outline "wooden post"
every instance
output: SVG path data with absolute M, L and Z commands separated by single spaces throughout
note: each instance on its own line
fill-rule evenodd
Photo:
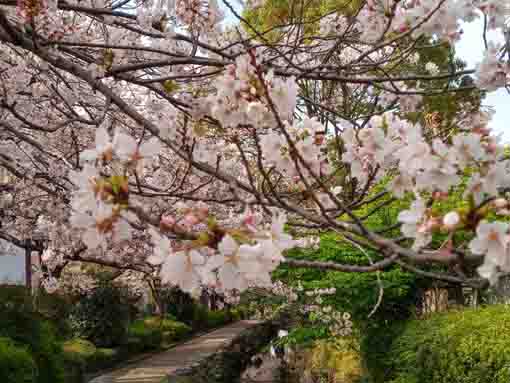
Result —
M 31 258 L 32 248 L 32 244 L 30 239 L 26 239 L 25 242 L 25 282 L 27 289 L 32 290 L 32 263 Z

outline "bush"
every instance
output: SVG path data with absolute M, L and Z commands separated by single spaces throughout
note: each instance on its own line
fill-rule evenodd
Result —
M 72 304 L 72 300 L 70 296 L 65 296 L 57 294 L 49 294 L 44 289 L 40 289 L 37 294 L 37 311 L 46 319 L 50 321 L 55 327 L 59 338 L 63 339 L 67 339 L 72 336 L 72 330 L 68 319 L 71 312 Z
M 119 358 L 118 350 L 105 348 L 96 348 L 94 344 L 87 340 L 76 338 L 63 343 L 64 357 L 66 365 L 66 382 L 79 382 L 83 380 L 83 377 L 86 372 L 92 372 L 99 369 L 112 366 Z
M 202 305 L 197 304 L 194 306 L 194 310 L 193 317 L 191 323 L 188 323 L 193 329 L 195 331 L 207 330 L 209 328 L 208 319 L 209 315 L 209 311 L 206 307 Z
M 246 305 L 239 305 L 241 306 L 237 306 L 230 309 L 230 313 L 232 321 L 237 321 L 247 319 L 249 319 L 252 314 L 250 307 Z
M 162 340 L 162 331 L 159 327 L 151 326 L 146 325 L 143 318 L 132 323 L 129 328 L 129 336 L 130 340 L 128 344 L 131 352 L 139 352 L 150 349 L 155 349 L 160 347 Z
M 0 338 L 0 381 L 3 382 L 36 383 L 36 365 L 30 353 L 24 348 L 16 346 L 12 340 L 8 338 Z
M 36 382 L 41 383 L 58 383 L 63 381 L 62 351 L 57 339 L 55 330 L 52 324 L 43 318 L 34 309 L 29 291 L 22 287 L 1 287 L 2 300 L 0 300 L 0 337 L 7 337 L 12 339 L 16 345 L 26 346 L 37 366 Z
M 137 320 L 130 325 L 129 332 L 129 344 L 131 352 L 137 352 L 146 350 L 159 348 L 164 343 L 170 343 L 181 339 L 191 332 L 191 328 L 185 324 L 180 322 L 177 322 L 167 317 L 163 318 L 159 317 L 148 317 L 148 318 Z
M 389 361 L 393 367 L 393 383 L 508 383 L 510 379 L 510 306 L 498 305 L 476 310 L 474 309 L 437 314 L 426 320 L 414 320 L 407 323 L 403 332 L 393 343 L 389 357 Z
M 72 328 L 75 337 L 84 338 L 91 341 L 96 345 L 102 347 L 109 347 L 124 344 L 127 339 L 127 332 L 130 314 L 129 305 L 124 291 L 120 288 L 108 283 L 103 282 L 96 287 L 91 293 L 80 300 L 72 312 L 70 318 Z
M 197 304 L 190 294 L 184 292 L 176 287 L 172 287 L 161 290 L 160 294 L 162 303 L 165 308 L 165 312 L 175 317 L 179 321 L 191 325 L 194 321 Z
M 224 310 L 220 311 L 209 311 L 207 314 L 207 328 L 210 328 L 208 329 L 219 327 L 231 322 L 232 318 L 232 317 L 229 311 L 225 311 Z
M 89 365 L 93 360 L 97 351 L 96 347 L 93 343 L 89 341 L 84 339 L 76 338 L 63 343 L 63 349 L 66 362 L 72 363 L 77 366 L 81 369 L 85 370 L 87 365 Z
M 323 271 L 315 269 L 294 269 L 282 264 L 273 274 L 274 278 L 282 280 L 286 284 L 295 286 L 299 280 L 305 290 L 322 289 L 334 287 L 337 293 L 323 297 L 323 304 L 332 306 L 336 311 L 349 312 L 352 316 L 355 334 L 360 336 L 359 342 L 365 370 L 372 382 L 387 382 L 386 376 L 390 368 L 384 364 L 392 339 L 400 333 L 399 325 L 413 316 L 420 287 L 425 286 L 428 282 L 395 266 L 388 268 L 379 276 L 384 290 L 383 302 L 369 319 L 368 316 L 377 303 L 379 292 L 379 282 L 375 273 L 353 273 L 330 271 Z M 369 264 L 366 254 L 350 243 L 342 242 L 342 238 L 333 232 L 321 235 L 319 249 L 291 249 L 286 255 L 290 258 L 336 262 L 342 264 L 352 264 L 365 265 Z M 314 325 L 315 333 L 303 338 L 307 341 L 329 335 Z M 373 261 L 380 260 L 381 255 L 369 250 L 368 252 Z M 373 223 L 375 229 L 385 226 L 389 226 L 393 219 L 388 219 L 386 224 Z M 375 216 L 371 218 L 383 220 L 384 216 Z
M 102 368 L 107 368 L 112 366 L 125 355 L 117 349 L 107 348 L 98 348 L 95 355 L 94 364 L 91 368 L 94 370 Z
M 169 316 L 165 316 L 164 318 L 153 316 L 144 319 L 144 324 L 148 327 L 153 327 L 161 329 L 162 332 L 163 342 L 174 342 L 183 338 L 191 332 L 191 328 L 187 325 L 181 322 L 176 321 L 173 317 Z
M 175 287 L 163 289 L 160 294 L 163 304 L 167 313 L 173 316 L 177 321 L 182 322 L 192 327 L 194 331 L 205 330 L 221 326 L 234 320 L 238 320 L 244 318 L 247 314 L 240 311 L 235 313 L 231 310 L 209 311 L 207 307 L 198 303 L 188 294 Z

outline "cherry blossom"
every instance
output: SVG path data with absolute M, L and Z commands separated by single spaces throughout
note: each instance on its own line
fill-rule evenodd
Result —
M 426 216 L 426 210 L 425 202 L 421 199 L 416 199 L 411 205 L 411 209 L 400 212 L 398 216 L 398 221 L 402 223 L 401 231 L 407 238 L 414 238 L 413 248 L 418 249 L 427 245 L 432 240 L 430 222 Z
M 88 161 L 93 162 L 99 159 L 109 160 L 113 154 L 113 143 L 111 138 L 107 131 L 105 127 L 101 127 L 96 129 L 95 136 L 95 142 L 96 148 L 92 149 L 85 150 L 80 156 L 83 161 Z
M 488 49 L 484 54 L 484 58 L 477 67 L 477 85 L 489 91 L 493 91 L 506 85 L 508 73 L 508 66 L 500 61 L 498 54 L 500 48 L 492 43 L 490 43 Z
M 388 249 L 406 263 L 441 251 L 431 239 L 435 232 L 447 232 L 450 237 L 475 239 L 454 244 L 484 262 L 478 273 L 494 282 L 496 273 L 507 270 L 508 252 L 506 228 L 497 222 L 509 213 L 506 198 L 510 168 L 502 142 L 491 130 L 491 113 L 473 97 L 459 97 L 457 111 L 436 110 L 429 100 L 472 90 L 495 91 L 508 85 L 508 63 L 499 46 L 488 42 L 482 61 L 474 69 L 455 65 L 443 74 L 444 63 L 423 52 L 423 43 L 448 49 L 452 56 L 464 23 L 472 22 L 483 13 L 494 33 L 502 34 L 509 1 L 433 0 L 409 1 L 366 1 L 351 15 L 320 11 L 312 34 L 305 16 L 262 35 L 241 23 L 226 27 L 223 17 L 239 21 L 236 15 L 213 0 L 162 0 L 112 5 L 101 0 L 86 3 L 22 0 L 1 5 L 0 62 L 2 77 L 2 121 L 0 125 L 0 169 L 9 175 L 0 177 L 1 235 L 19 245 L 36 227 L 46 233 L 50 243 L 44 257 L 52 265 L 79 258 L 123 267 L 134 267 L 193 293 L 205 286 L 231 292 L 259 285 L 271 286 L 271 274 L 282 262 L 291 267 L 302 267 L 298 260 L 285 258 L 288 250 L 296 246 L 316 247 L 319 235 L 330 230 L 379 251 L 387 262 Z M 412 198 L 411 207 L 397 215 L 403 235 L 414 243 L 396 241 L 386 230 L 371 232 L 363 215 L 386 207 L 383 197 L 391 192 L 391 199 Z M 440 210 L 443 199 L 458 194 L 459 205 L 446 212 Z M 477 276 L 459 274 L 453 266 L 451 272 L 458 282 L 470 284 Z M 324 264 L 314 260 L 306 265 L 343 270 L 345 265 Z M 460 262 L 454 251 L 445 262 Z
M 91 249 L 95 249 L 99 247 L 105 250 L 109 240 L 116 242 L 127 240 L 131 237 L 131 229 L 129 223 L 114 212 L 112 206 L 101 202 L 100 201 L 92 211 L 92 215 L 81 212 L 75 212 L 71 217 L 71 224 L 78 229 L 83 229 L 82 238 L 83 242 Z
M 154 137 L 139 145 L 138 144 L 133 137 L 123 133 L 120 133 L 115 136 L 114 143 L 114 149 L 117 156 L 122 160 L 136 164 L 136 169 L 138 173 L 142 173 L 144 165 L 148 165 L 150 160 L 160 152 L 161 146 L 158 138 Z
M 230 236 L 228 235 L 223 238 L 218 247 L 219 254 L 213 257 L 208 260 L 207 267 L 212 270 L 217 270 L 219 281 L 223 289 L 230 290 L 245 290 L 248 286 L 249 275 L 253 274 L 255 275 L 260 272 L 259 265 L 256 258 L 261 250 L 260 247 L 256 247 L 247 245 L 240 245 Z
M 436 75 L 439 73 L 439 69 L 437 65 L 436 64 L 432 62 L 428 62 L 425 66 L 425 70 L 426 70 L 432 75 Z
M 455 228 L 460 222 L 460 217 L 458 213 L 454 211 L 446 214 L 443 218 L 443 225 L 449 230 L 451 230 Z
M 488 24 L 489 28 L 493 29 L 500 28 L 504 28 L 507 18 L 510 13 L 510 3 L 506 0 L 499 1 L 495 0 L 490 0 L 486 1 L 482 1 L 479 6 L 480 10 L 486 15 L 488 16 L 489 20 Z
M 485 254 L 483 265 L 479 267 L 478 271 L 480 275 L 488 279 L 493 284 L 497 281 L 496 276 L 498 269 L 506 272 L 510 271 L 510 259 L 507 254 L 508 248 L 508 224 L 500 222 L 481 222 L 478 226 L 476 232 L 476 237 L 470 242 L 469 247 L 474 254 Z
M 200 289 L 201 280 L 199 268 L 205 266 L 205 260 L 198 250 L 187 250 L 183 251 L 173 252 L 167 255 L 161 269 L 161 277 L 163 283 L 171 283 L 179 286 L 184 291 L 194 293 Z
M 73 194 L 72 206 L 74 210 L 84 212 L 91 211 L 95 208 L 97 201 L 96 193 L 99 191 L 96 181 L 99 175 L 97 169 L 89 164 L 85 164 L 81 172 L 70 172 L 69 176 L 71 180 L 79 189 Z

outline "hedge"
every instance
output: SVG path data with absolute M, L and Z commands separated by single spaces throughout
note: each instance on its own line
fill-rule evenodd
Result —
M 43 318 L 34 308 L 32 302 L 32 298 L 28 290 L 23 287 L 13 286 L 3 286 L 0 290 L 0 337 L 4 337 L 12 339 L 15 345 L 25 348 L 30 354 L 36 366 L 34 382 L 41 383 L 59 383 L 63 382 L 64 374 L 62 359 L 62 352 L 54 326 L 48 321 Z
M 392 369 L 393 379 L 390 383 L 506 383 L 510 382 L 510 306 L 502 305 L 495 305 L 480 309 L 469 309 L 437 314 L 425 320 L 413 320 L 408 322 L 400 336 L 395 339 L 388 356 Z
M 66 382 L 82 382 L 86 373 L 113 366 L 120 359 L 121 355 L 119 349 L 98 348 L 91 342 L 85 339 L 75 338 L 63 343 L 64 359 L 66 367 Z
M 36 365 L 28 350 L 22 347 L 16 346 L 13 340 L 11 339 L 3 337 L 0 340 L 0 381 L 3 382 L 30 383 L 36 383 Z
M 171 343 L 181 339 L 191 332 L 191 328 L 185 324 L 168 318 L 152 317 L 137 320 L 130 325 L 129 330 L 128 346 L 131 352 L 139 352 L 151 349 L 158 349 L 162 344 Z
M 224 325 L 232 321 L 233 317 L 231 313 L 230 312 L 225 310 L 220 310 L 222 311 L 209 311 L 207 314 L 207 328 L 212 329 L 212 328 L 216 328 Z

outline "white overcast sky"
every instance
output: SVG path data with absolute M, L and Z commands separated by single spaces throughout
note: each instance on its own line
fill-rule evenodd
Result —
M 468 69 L 475 68 L 476 64 L 482 60 L 484 52 L 484 45 L 482 37 L 483 25 L 481 18 L 476 21 L 471 23 L 467 23 L 462 26 L 464 33 L 460 42 L 456 44 L 457 55 L 462 59 L 468 63 Z M 510 142 L 510 130 L 507 125 L 507 122 L 510 121 L 510 96 L 504 88 L 497 91 L 489 93 L 484 101 L 484 105 L 493 107 L 496 112 L 491 125 L 493 129 L 496 133 L 502 133 L 504 142 Z M 487 34 L 488 40 L 497 43 L 503 43 L 503 35 L 500 30 L 496 32 L 492 31 Z

